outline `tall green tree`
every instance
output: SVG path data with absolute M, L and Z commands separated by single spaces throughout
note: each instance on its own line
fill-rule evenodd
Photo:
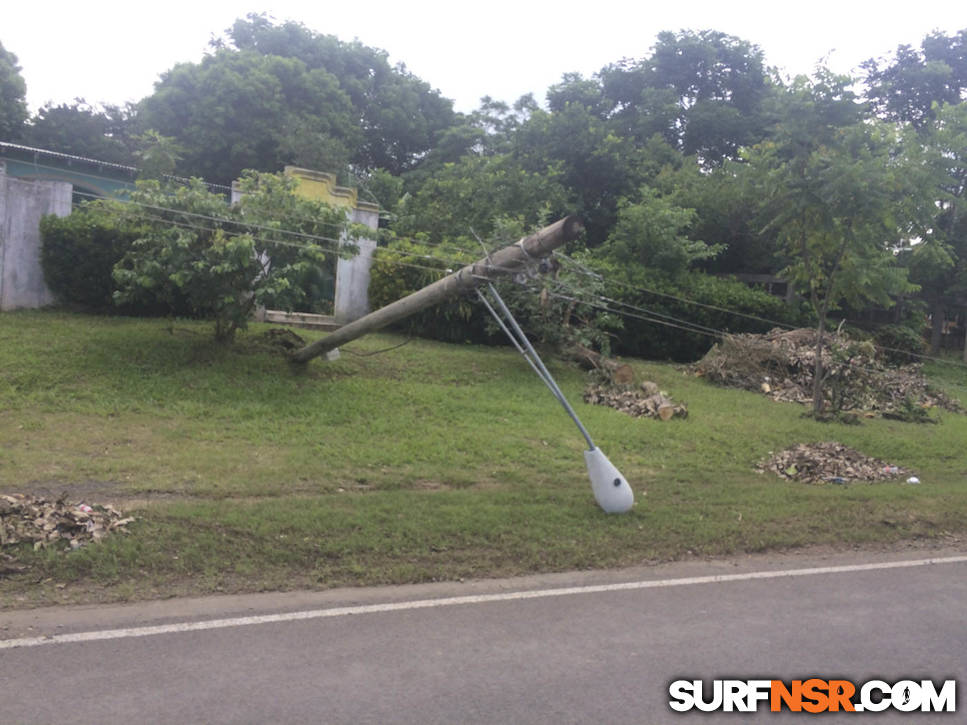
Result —
M 357 41 L 346 43 L 333 36 L 316 33 L 299 23 L 291 22 L 275 24 L 264 15 L 250 14 L 244 19 L 237 20 L 227 32 L 226 42 L 239 51 L 299 60 L 311 71 L 322 71 L 336 79 L 339 89 L 348 97 L 361 136 L 349 149 L 349 160 L 356 166 L 368 169 L 383 168 L 396 175 L 413 168 L 456 120 L 451 101 L 407 70 L 404 65 L 390 65 L 387 52 L 366 46 Z
M 134 164 L 130 110 L 119 106 L 98 107 L 78 98 L 71 103 L 49 104 L 41 108 L 31 119 L 24 133 L 25 142 L 32 146 L 114 163 L 129 165 Z
M 931 354 L 939 353 L 944 321 L 948 310 L 967 309 L 967 103 L 935 105 L 932 123 L 922 128 L 917 139 L 910 139 L 920 153 L 921 186 L 934 190 L 929 218 L 925 222 L 919 243 L 912 245 L 907 256 L 912 278 L 921 285 L 922 295 L 931 313 L 932 326 L 930 341 Z
M 844 302 L 855 306 L 867 301 L 889 307 L 893 295 L 913 289 L 906 278 L 906 270 L 896 265 L 893 251 L 910 232 L 909 201 L 920 193 L 906 183 L 908 176 L 898 153 L 894 126 L 869 121 L 851 88 L 853 79 L 821 70 L 811 79 L 797 78 L 787 92 L 782 113 L 771 139 L 749 150 L 747 160 L 758 173 L 766 230 L 774 233 L 791 260 L 784 273 L 810 302 L 818 320 L 813 395 L 813 414 L 820 415 L 824 410 L 824 374 L 822 347 L 829 312 Z
M 935 119 L 936 109 L 940 105 L 961 103 L 967 95 L 967 28 L 951 35 L 937 31 L 926 36 L 918 49 L 908 45 L 900 45 L 892 55 L 881 59 L 869 59 L 862 64 L 865 73 L 866 95 L 877 115 L 890 120 L 912 124 L 918 129 L 925 129 Z
M 554 100 L 553 110 L 536 109 L 514 134 L 514 153 L 526 170 L 535 174 L 558 175 L 569 194 L 569 213 L 578 213 L 586 224 L 588 245 L 596 246 L 605 240 L 616 220 L 620 200 L 634 194 L 643 181 L 644 151 L 633 139 L 616 133 L 608 119 L 604 118 L 597 98 L 587 92 L 589 87 L 578 75 L 570 75 L 548 93 Z
M 243 169 L 253 168 L 265 171 L 278 171 L 287 163 L 299 163 L 298 157 L 284 151 L 288 139 L 294 135 L 309 132 L 330 143 L 329 168 L 339 168 L 347 163 L 361 136 L 350 101 L 333 75 L 322 69 L 309 69 L 302 60 L 220 48 L 197 63 L 183 63 L 166 72 L 156 86 L 155 92 L 139 104 L 138 125 L 142 130 L 153 129 L 163 135 L 175 138 L 185 151 L 177 170 L 184 176 L 200 176 L 209 181 L 227 184 L 239 176 Z
M 0 140 L 15 141 L 19 140 L 23 131 L 23 127 L 28 115 L 25 97 L 26 93 L 26 84 L 22 76 L 16 55 L 8 51 L 0 43 Z
M 660 33 L 650 56 L 639 60 L 627 60 L 607 67 L 599 73 L 605 96 L 613 103 L 615 120 L 623 125 L 624 133 L 643 140 L 656 133 L 687 155 L 698 155 L 707 166 L 715 166 L 727 158 L 735 158 L 740 147 L 755 143 L 763 137 L 767 125 L 766 102 L 773 92 L 774 85 L 760 48 L 739 38 L 714 30 Z

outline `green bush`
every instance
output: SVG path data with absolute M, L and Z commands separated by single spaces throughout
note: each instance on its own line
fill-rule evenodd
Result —
M 612 303 L 612 307 L 627 311 L 623 331 L 616 339 L 613 346 L 617 354 L 646 358 L 690 362 L 700 359 L 716 341 L 716 333 L 764 333 L 778 324 L 812 326 L 813 322 L 808 311 L 798 304 L 791 305 L 784 300 L 731 278 L 721 278 L 698 272 L 687 272 L 670 278 L 658 272 L 638 268 L 615 273 L 607 286 L 611 297 L 629 306 L 624 309 Z M 704 332 L 687 331 L 693 324 L 706 328 Z
M 410 294 L 442 278 L 456 269 L 455 265 L 472 263 L 475 259 L 458 249 L 426 245 L 418 239 L 414 241 L 398 240 L 376 250 L 370 273 L 369 298 L 371 309 L 378 309 Z M 406 333 L 447 342 L 489 342 L 492 336 L 485 327 L 486 311 L 475 303 L 475 298 L 463 297 L 432 306 L 399 322 L 395 327 Z
M 877 328 L 874 334 L 873 340 L 881 356 L 886 360 L 895 364 L 904 364 L 915 361 L 926 352 L 926 345 L 921 331 L 907 325 L 890 324 Z
M 173 309 L 185 303 L 194 315 L 214 320 L 214 339 L 230 343 L 238 330 L 245 328 L 253 310 L 260 306 L 286 310 L 319 302 L 309 298 L 332 278 L 338 256 L 350 256 L 358 251 L 352 240 L 361 230 L 348 223 L 345 211 L 295 194 L 295 180 L 282 175 L 245 171 L 239 183 L 243 195 L 239 203 L 229 206 L 223 197 L 210 191 L 201 179 L 191 179 L 186 185 L 162 184 L 156 181 L 139 181 L 124 211 L 131 223 L 144 229 L 112 271 L 117 288 L 113 298 L 120 304 L 158 303 Z
M 112 273 L 114 265 L 123 257 L 139 234 L 139 229 L 118 221 L 116 206 L 110 202 L 96 201 L 82 205 L 65 217 L 50 215 L 43 217 L 40 224 L 41 244 L 41 262 L 47 285 L 63 304 L 74 305 L 94 310 L 102 310 L 113 307 L 112 294 L 115 288 Z

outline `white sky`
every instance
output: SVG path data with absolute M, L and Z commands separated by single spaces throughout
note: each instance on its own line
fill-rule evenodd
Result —
M 657 33 L 666 30 L 720 30 L 760 45 L 768 62 L 789 74 L 809 73 L 822 56 L 835 71 L 848 72 L 868 57 L 885 55 L 902 43 L 916 45 L 932 29 L 951 33 L 967 27 L 967 0 L 925 0 L 900 6 L 892 13 L 886 1 L 816 0 L 807 3 L 749 0 L 705 0 L 620 2 L 616 0 L 484 2 L 410 0 L 356 2 L 181 0 L 148 3 L 110 0 L 88 3 L 58 0 L 7 0 L 0 16 L 0 43 L 19 57 L 31 112 L 50 101 L 61 103 L 81 97 L 92 103 L 122 103 L 148 96 L 160 74 L 178 62 L 200 60 L 210 38 L 249 12 L 266 12 L 278 20 L 298 20 L 313 30 L 381 49 L 454 102 L 458 111 L 473 111 L 483 94 L 510 102 L 530 91 L 543 102 L 545 90 L 566 72 L 577 71 L 587 76 L 624 57 L 640 58 L 649 54 Z

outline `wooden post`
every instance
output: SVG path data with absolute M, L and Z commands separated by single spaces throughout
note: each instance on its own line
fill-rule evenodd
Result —
M 576 238 L 584 229 L 583 224 L 575 216 L 569 216 L 510 246 L 501 249 L 484 258 L 453 273 L 424 288 L 354 321 L 340 328 L 331 334 L 293 353 L 292 358 L 293 362 L 304 363 L 333 350 L 339 346 L 405 318 L 446 299 L 474 289 L 487 281 L 502 275 L 512 274 L 522 269 L 530 259 L 545 257 L 556 248 Z

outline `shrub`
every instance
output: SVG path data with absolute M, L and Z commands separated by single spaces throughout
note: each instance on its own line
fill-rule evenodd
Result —
M 875 331 L 873 340 L 882 358 L 894 364 L 904 364 L 917 361 L 926 351 L 925 341 L 921 332 L 913 327 L 906 325 L 891 324 L 880 327 Z
M 378 309 L 421 289 L 453 272 L 461 265 L 473 262 L 475 258 L 465 252 L 449 247 L 427 245 L 421 236 L 413 240 L 393 240 L 390 245 L 377 248 L 370 272 L 369 297 L 371 309 Z M 395 328 L 407 333 L 447 342 L 488 342 L 492 337 L 485 327 L 486 310 L 482 310 L 473 298 L 465 297 L 446 301 L 415 314 L 398 323 Z
M 41 243 L 41 263 L 47 285 L 62 303 L 97 310 L 113 307 L 112 296 L 115 287 L 112 275 L 113 266 L 123 257 L 139 234 L 139 229 L 119 221 L 117 203 L 97 201 L 84 204 L 65 217 L 50 215 L 43 217 L 40 224 Z
M 244 195 L 240 203 L 229 207 L 224 198 L 210 192 L 201 180 L 194 179 L 186 186 L 164 186 L 155 181 L 140 181 L 124 211 L 129 221 L 143 229 L 114 270 L 115 300 L 122 304 L 157 302 L 171 306 L 184 299 L 194 314 L 214 320 L 216 341 L 231 342 L 237 330 L 244 328 L 256 306 L 290 309 L 309 300 L 307 291 L 323 281 L 318 269 L 334 270 L 336 256 L 355 253 L 356 245 L 338 241 L 351 231 L 344 211 L 294 194 L 295 180 L 279 175 L 245 172 L 240 183 Z
M 628 308 L 623 331 L 614 343 L 615 353 L 651 359 L 668 359 L 680 362 L 690 362 L 700 359 L 717 340 L 716 332 L 741 333 L 764 333 L 779 323 L 793 325 L 811 325 L 810 313 L 800 305 L 790 305 L 784 300 L 730 278 L 721 278 L 694 271 L 671 277 L 641 267 L 631 270 L 612 271 L 608 288 L 610 296 L 634 308 Z M 705 331 L 688 331 L 694 325 L 701 326 Z

